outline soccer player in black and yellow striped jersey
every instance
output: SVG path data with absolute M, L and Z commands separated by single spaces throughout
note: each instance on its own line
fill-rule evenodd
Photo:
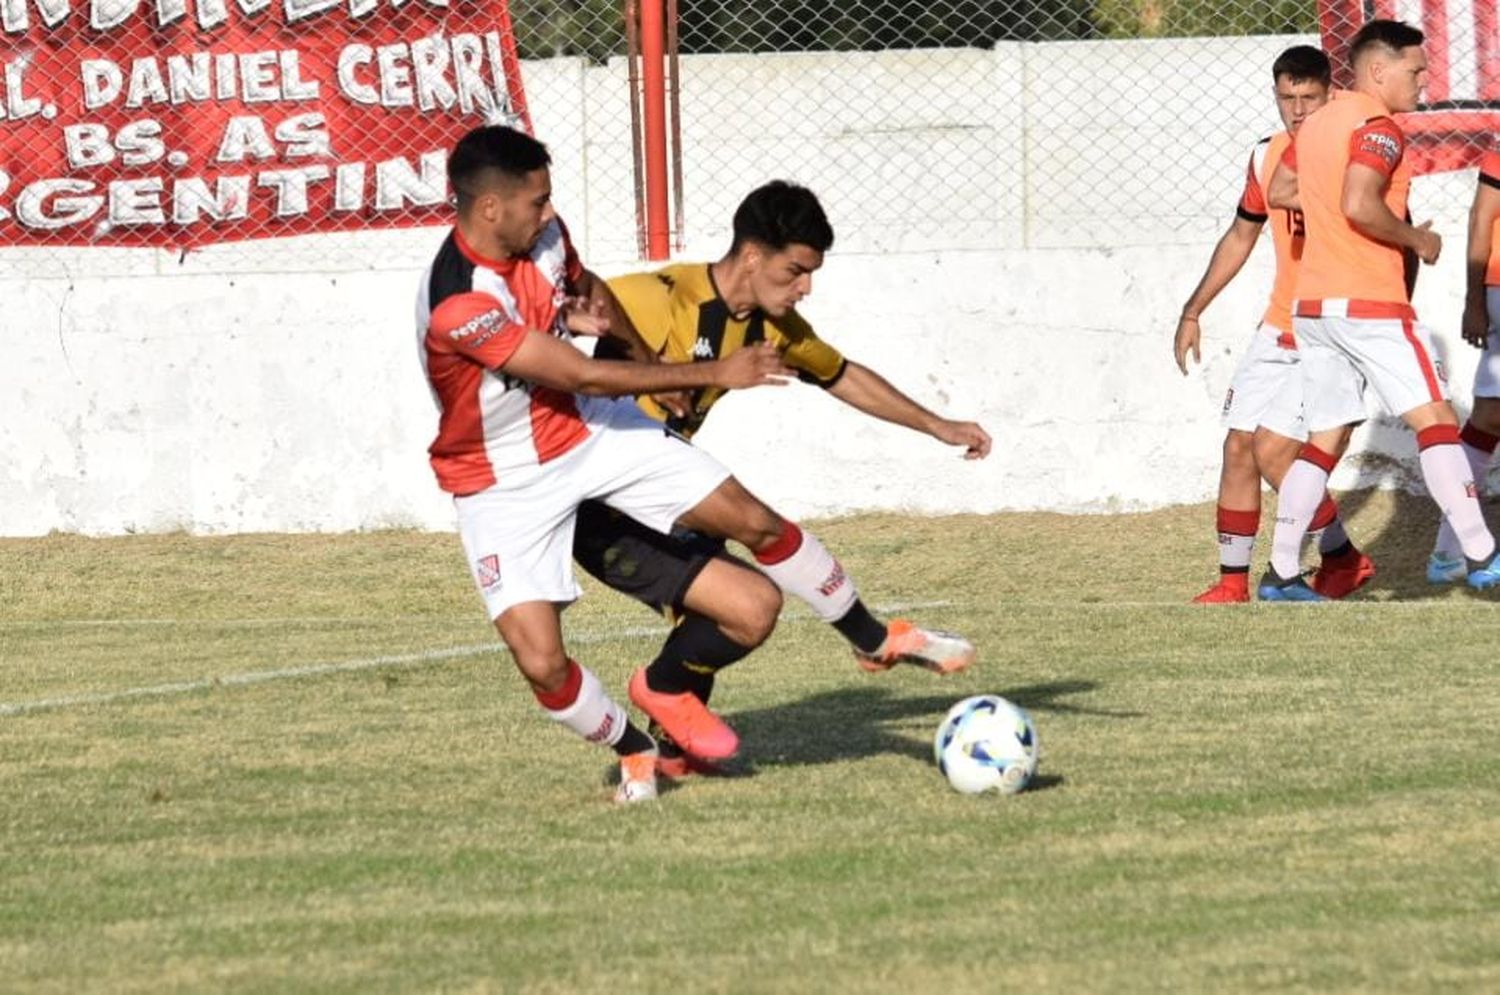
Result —
M 991 438 L 979 424 L 943 418 L 917 403 L 872 370 L 848 358 L 819 338 L 796 310 L 833 241 L 833 231 L 816 197 L 808 189 L 778 180 L 754 190 L 735 211 L 733 242 L 726 256 L 714 263 L 684 263 L 608 281 L 612 291 L 634 328 L 600 341 L 595 356 L 644 358 L 642 351 L 668 362 L 712 361 L 759 342 L 771 341 L 798 376 L 866 414 L 923 432 L 946 444 L 962 447 L 965 459 L 982 459 L 991 451 Z M 683 531 L 663 537 L 596 503 L 580 507 L 575 542 L 575 559 L 596 578 L 664 613 L 676 623 L 659 657 L 645 670 L 645 683 L 632 681 L 632 700 L 654 719 L 655 696 L 693 695 L 707 702 L 717 671 L 743 657 L 770 635 L 782 602 L 779 590 L 761 573 L 726 553 L 721 541 Z M 846 613 L 828 620 L 852 645 L 859 664 L 874 673 L 908 661 L 942 674 L 968 667 L 975 655 L 970 642 L 952 634 L 922 629 L 907 620 L 878 621 L 856 596 Z M 710 388 L 685 395 L 639 398 L 642 408 L 682 436 L 690 438 L 725 392 Z M 655 729 L 663 745 L 662 774 L 680 776 L 696 766 Z M 828 583 L 854 583 L 837 566 Z

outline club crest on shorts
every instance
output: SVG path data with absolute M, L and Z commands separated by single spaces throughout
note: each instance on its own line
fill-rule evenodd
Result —
M 476 579 L 481 587 L 487 590 L 499 585 L 501 577 L 499 556 L 494 553 L 483 557 L 476 561 L 475 566 Z
M 1231 408 L 1234 396 L 1234 388 L 1231 387 L 1227 389 L 1221 414 L 1227 415 Z

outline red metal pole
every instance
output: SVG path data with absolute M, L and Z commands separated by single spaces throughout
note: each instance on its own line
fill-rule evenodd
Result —
M 665 17 L 663 0 L 643 0 L 640 4 L 643 93 L 644 142 L 647 220 L 647 259 L 666 260 L 670 254 L 665 68 Z
M 647 255 L 647 245 L 642 143 L 640 59 L 640 44 L 639 33 L 640 21 L 638 5 L 634 0 L 625 0 L 624 12 L 627 40 L 629 74 L 629 95 L 632 142 L 632 175 L 635 206 L 636 237 L 638 255 L 644 259 Z

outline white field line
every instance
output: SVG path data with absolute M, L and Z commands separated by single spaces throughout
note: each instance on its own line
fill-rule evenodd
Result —
M 362 671 L 384 667 L 412 667 L 445 660 L 507 652 L 502 643 L 491 642 L 293 667 L 253 671 L 102 692 L 0 703 L 0 718 L 44 711 L 185 694 L 227 687 L 241 687 L 276 681 Z M 566 642 L 571 645 L 585 645 L 617 640 L 666 635 L 669 630 L 664 624 L 568 634 Z M 926 602 L 876 606 L 876 610 L 883 613 L 949 606 L 951 601 Z M 800 623 L 813 621 L 814 617 L 805 612 L 787 612 L 783 618 L 784 622 Z

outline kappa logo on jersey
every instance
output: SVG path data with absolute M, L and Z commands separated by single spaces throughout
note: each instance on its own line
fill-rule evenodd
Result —
M 833 570 L 825 580 L 818 588 L 819 594 L 825 597 L 831 596 L 836 591 L 845 584 L 847 577 L 841 565 L 836 560 Z
M 499 585 L 501 578 L 500 563 L 498 555 L 492 554 L 483 557 L 476 562 L 475 569 L 477 581 L 483 589 L 489 590 Z
M 705 359 L 710 360 L 714 358 L 714 352 L 712 343 L 705 337 L 699 336 L 696 341 L 693 350 L 693 355 L 695 359 Z

